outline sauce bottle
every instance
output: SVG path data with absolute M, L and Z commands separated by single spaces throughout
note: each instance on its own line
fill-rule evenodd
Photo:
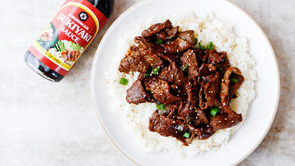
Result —
M 24 59 L 27 65 L 41 76 L 53 82 L 58 82 L 64 78 L 64 77 L 71 69 L 75 64 L 78 59 L 107 21 L 113 10 L 114 0 L 67 0 L 57 14 L 26 53 Z

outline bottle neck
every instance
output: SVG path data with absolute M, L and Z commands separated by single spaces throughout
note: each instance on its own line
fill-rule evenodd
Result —
M 104 14 L 105 17 L 109 18 L 111 16 L 114 4 L 114 0 L 86 0 L 89 2 L 95 7 L 103 14 Z

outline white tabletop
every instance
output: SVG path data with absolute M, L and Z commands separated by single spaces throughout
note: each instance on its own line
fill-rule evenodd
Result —
M 25 0 L 21 1 L 1 0 L 0 5 L 0 126 L 0 166 L 16 166 L 78 166 L 83 165 L 87 166 L 108 165 L 134 165 L 113 146 L 104 133 L 98 121 L 92 105 L 90 93 L 90 77 L 92 61 L 97 47 L 104 33 L 114 20 L 123 12 L 140 0 L 115 0 L 115 5 L 113 15 L 70 73 L 59 83 L 53 83 L 43 79 L 25 65 L 23 58 L 26 51 L 63 4 L 64 0 Z M 269 38 L 277 56 L 281 74 L 281 99 L 278 112 L 273 125 L 268 134 L 260 146 L 247 158 L 239 165 L 291 165 L 295 163 L 295 91 L 295 65 L 294 48 L 295 34 L 294 28 L 295 22 L 295 0 L 259 0 L 255 1 L 245 0 L 232 0 L 244 9 L 258 22 Z

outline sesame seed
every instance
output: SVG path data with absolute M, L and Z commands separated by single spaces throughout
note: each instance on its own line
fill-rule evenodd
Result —
M 227 118 L 224 119 L 227 120 Z
M 221 121 L 217 121 L 220 123 L 221 123 Z

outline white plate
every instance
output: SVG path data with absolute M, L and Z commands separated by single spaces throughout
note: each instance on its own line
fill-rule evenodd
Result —
M 125 155 L 136 163 L 142 165 L 188 165 L 195 162 L 199 165 L 211 165 L 215 164 L 222 165 L 233 165 L 238 163 L 244 159 L 258 146 L 265 136 L 269 129 L 275 116 L 278 104 L 280 87 L 278 66 L 276 60 L 273 49 L 264 33 L 255 21 L 244 11 L 230 1 L 216 0 L 147 0 L 136 4 L 119 17 L 106 33 L 98 48 L 93 64 L 91 78 L 91 93 L 95 109 L 101 123 L 106 133 L 117 148 L 125 154 Z M 258 81 L 256 81 L 256 88 L 257 96 L 251 105 L 248 111 L 248 116 L 241 128 L 237 131 L 226 145 L 221 147 L 220 151 L 209 151 L 196 156 L 183 158 L 175 157 L 167 152 L 155 153 L 147 153 L 138 147 L 133 143 L 135 138 L 125 132 L 120 124 L 120 118 L 111 111 L 108 104 L 109 97 L 107 92 L 106 79 L 104 73 L 111 63 L 111 56 L 116 53 L 116 49 L 120 44 L 118 38 L 127 29 L 131 29 L 138 24 L 150 18 L 164 17 L 170 15 L 167 13 L 182 13 L 188 11 L 198 11 L 199 9 L 208 12 L 213 11 L 216 17 L 222 20 L 228 21 L 234 25 L 234 30 L 238 36 L 245 36 L 248 38 L 251 56 L 253 56 L 257 63 L 255 68 L 258 75 Z

